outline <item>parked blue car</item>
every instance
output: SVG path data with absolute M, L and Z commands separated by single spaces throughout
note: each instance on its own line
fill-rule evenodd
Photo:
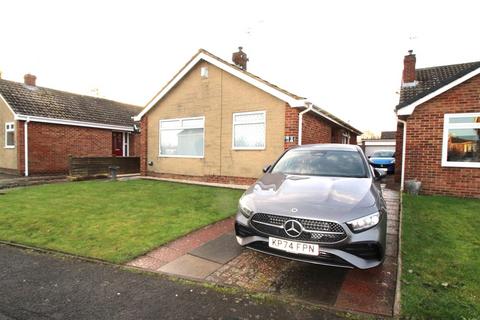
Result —
M 395 170 L 395 153 L 394 151 L 384 150 L 378 150 L 380 151 L 375 151 L 372 155 L 368 157 L 370 164 L 375 168 L 379 170 L 385 171 L 390 174 L 393 174 Z

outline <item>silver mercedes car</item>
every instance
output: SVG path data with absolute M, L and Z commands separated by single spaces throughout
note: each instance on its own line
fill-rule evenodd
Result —
M 244 193 L 240 200 L 235 225 L 236 239 L 240 245 L 268 254 L 290 259 L 312 263 L 340 267 L 365 269 L 377 266 L 383 262 L 385 254 L 387 222 L 386 205 L 377 181 L 386 175 L 370 166 L 363 152 L 358 146 L 341 144 L 299 145 L 284 152 L 276 162 L 264 168 L 264 175 Z

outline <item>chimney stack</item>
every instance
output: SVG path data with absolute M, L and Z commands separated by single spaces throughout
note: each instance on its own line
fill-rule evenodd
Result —
M 244 48 L 240 47 L 239 46 L 239 51 L 232 54 L 232 60 L 236 66 L 237 66 L 243 70 L 247 70 L 247 63 L 249 60 L 247 56 L 248 55 L 241 50 Z
M 408 50 L 409 54 L 404 57 L 404 65 L 402 83 L 405 84 L 411 84 L 415 83 L 415 73 L 416 57 L 414 53 L 413 55 L 413 50 Z
M 36 76 L 31 74 L 25 74 L 24 77 L 24 81 L 25 85 L 32 86 L 36 86 Z

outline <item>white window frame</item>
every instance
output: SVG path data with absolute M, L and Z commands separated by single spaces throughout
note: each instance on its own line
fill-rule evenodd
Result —
M 13 122 L 7 122 L 6 124 L 5 122 L 5 127 L 4 131 L 5 137 L 5 141 L 4 148 L 11 149 L 15 148 L 15 123 Z M 7 142 L 7 136 L 9 132 L 13 132 L 14 136 L 14 140 L 13 145 L 8 145 Z
M 175 118 L 169 119 L 160 119 L 159 122 L 159 157 L 172 158 L 195 158 L 199 159 L 204 158 L 205 152 L 205 115 L 200 117 Z M 178 155 L 169 155 L 161 154 L 161 131 L 176 130 L 182 129 L 185 127 L 181 126 L 173 128 L 163 129 L 161 127 L 161 122 L 180 121 L 181 123 L 185 120 L 202 120 L 204 124 L 200 127 L 188 127 L 188 129 L 203 129 L 203 146 L 202 155 L 200 156 Z
M 480 113 L 455 113 L 453 114 L 445 114 L 444 117 L 443 140 L 442 145 L 442 159 L 441 163 L 442 167 L 455 167 L 476 168 L 480 168 L 480 162 L 465 162 L 451 161 L 447 161 L 448 151 L 448 133 L 449 129 L 480 129 L 480 123 L 449 123 L 450 118 L 473 117 L 480 117 Z
M 342 135 L 342 144 L 350 144 L 350 136 L 349 132 L 343 132 Z
M 267 145 L 266 137 L 267 135 L 267 123 L 266 112 L 267 111 L 263 110 L 262 111 L 240 112 L 233 113 L 232 118 L 232 150 L 265 150 Z M 235 125 L 237 125 L 238 124 L 264 124 L 265 129 L 264 132 L 264 146 L 262 147 L 236 147 L 235 144 Z M 247 115 L 250 114 L 263 114 L 264 118 L 264 120 L 263 121 L 259 121 L 247 122 L 236 123 L 235 118 L 238 115 Z

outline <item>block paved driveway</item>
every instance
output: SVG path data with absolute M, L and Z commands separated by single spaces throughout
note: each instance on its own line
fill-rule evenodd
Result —
M 282 296 L 340 309 L 371 313 L 390 317 L 393 313 L 397 271 L 399 204 L 398 186 L 393 181 L 393 176 L 389 176 L 382 186 L 385 199 L 387 203 L 387 256 L 383 265 L 367 270 L 334 268 L 297 262 L 275 257 L 244 249 L 237 245 L 233 232 L 233 218 L 222 221 L 192 233 L 148 253 L 128 263 L 128 265 L 162 273 L 166 273 L 188 278 L 235 286 L 252 291 L 275 293 Z

